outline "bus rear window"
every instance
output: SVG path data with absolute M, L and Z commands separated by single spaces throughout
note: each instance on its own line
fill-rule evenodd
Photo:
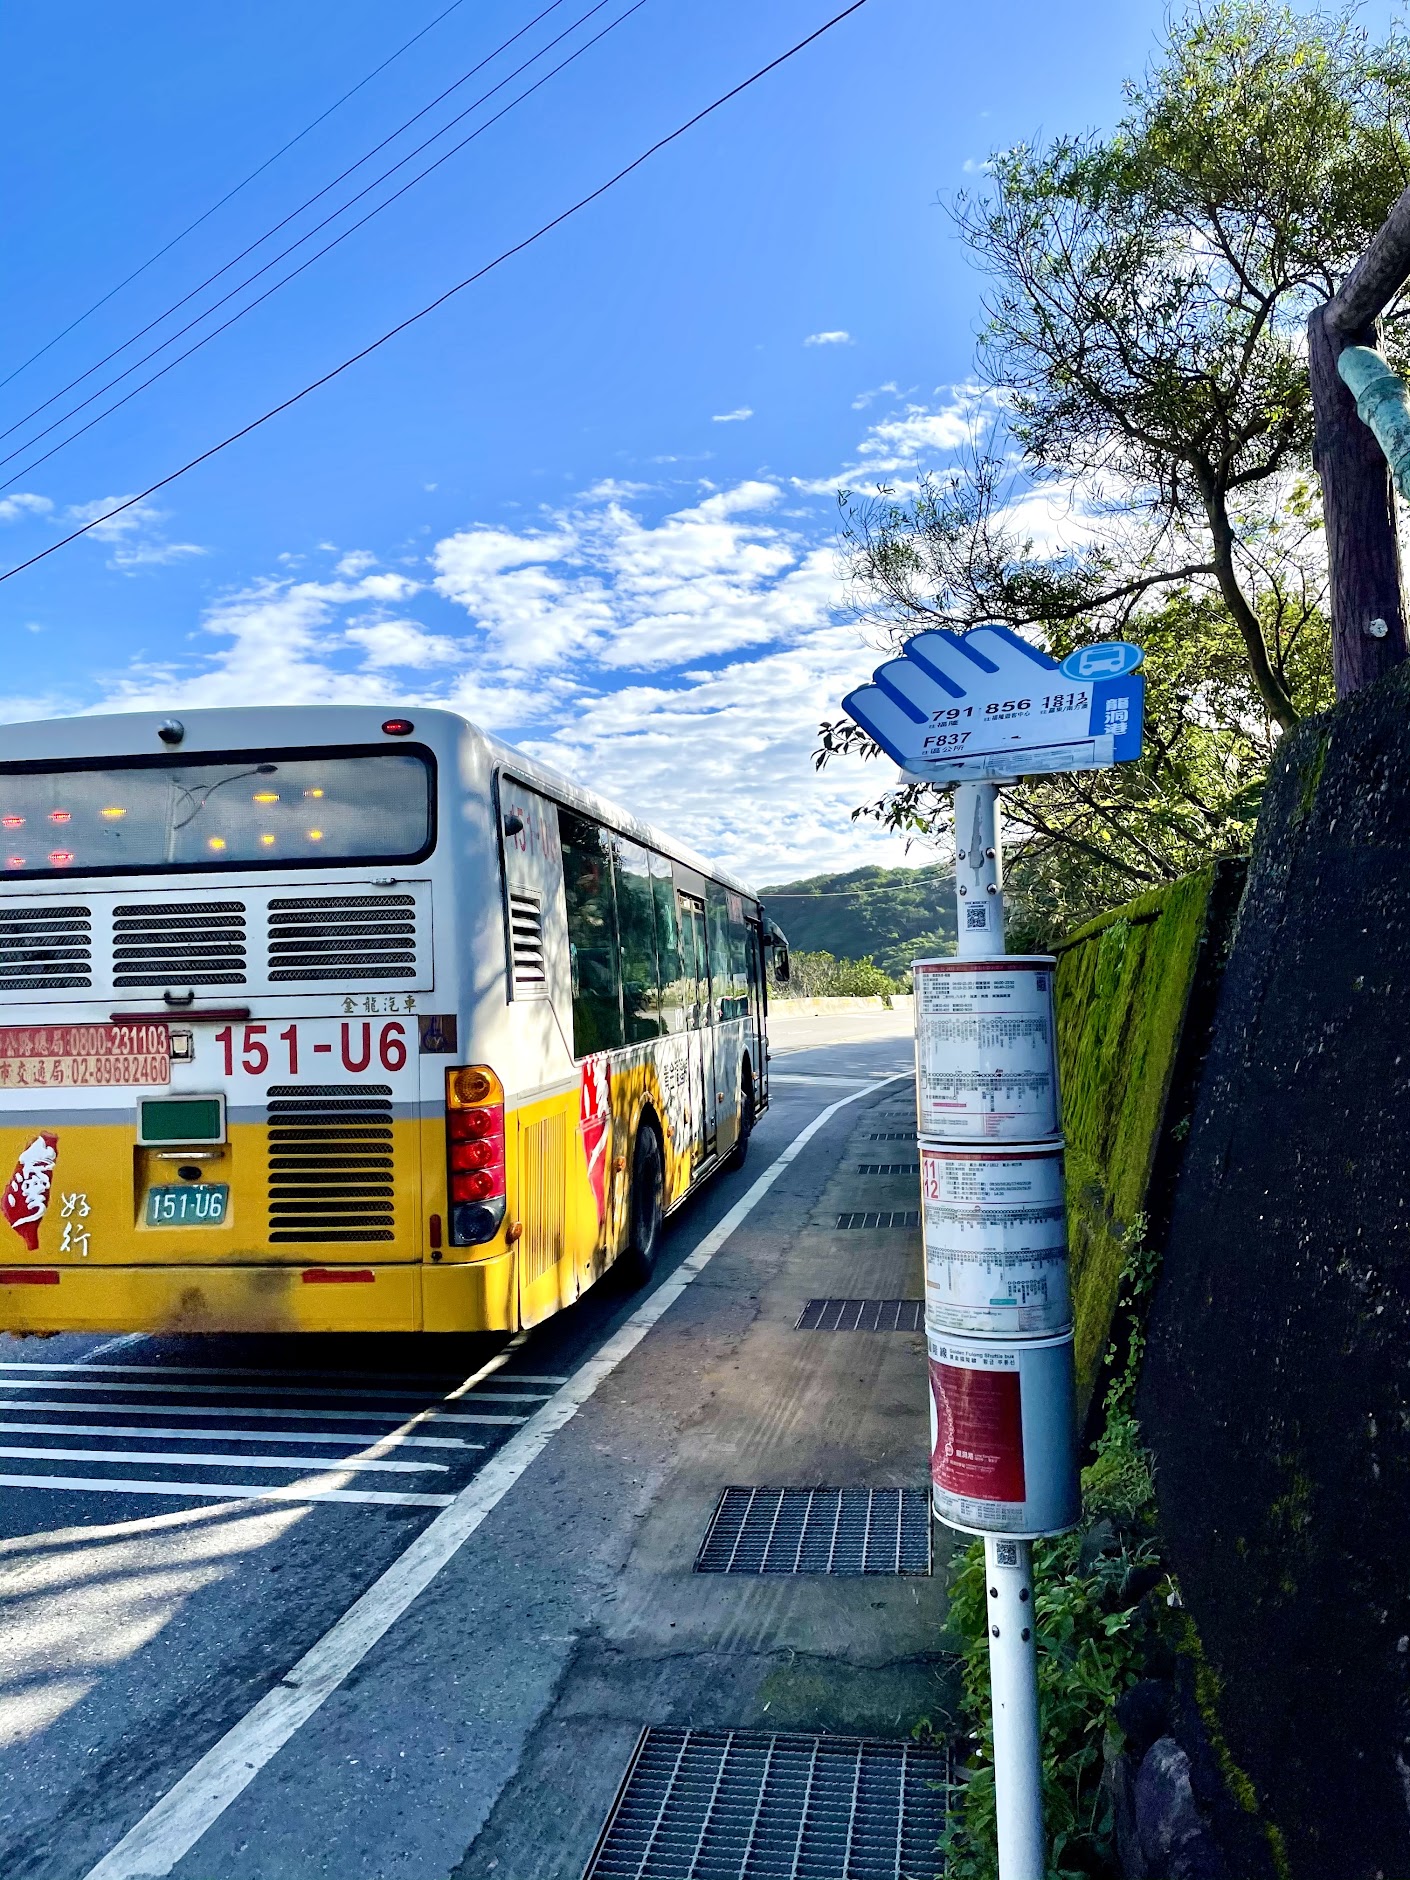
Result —
M 268 865 L 321 866 L 371 860 L 410 860 L 427 853 L 433 838 L 433 797 L 431 763 L 416 750 L 317 753 L 240 753 L 216 759 L 207 755 L 49 768 L 0 766 L 0 868 L 10 879 L 73 874 L 213 870 Z

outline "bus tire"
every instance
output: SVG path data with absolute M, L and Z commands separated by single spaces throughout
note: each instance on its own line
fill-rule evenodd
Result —
M 654 1122 L 643 1119 L 636 1134 L 628 1199 L 629 1235 L 621 1260 L 623 1275 L 630 1286 L 641 1286 L 650 1278 L 658 1255 L 662 1233 L 664 1190 L 664 1161 L 660 1138 Z
M 736 1142 L 726 1159 L 725 1166 L 732 1171 L 742 1168 L 746 1161 L 756 1117 L 756 1110 L 752 1069 L 746 1059 L 741 1080 L 739 1112 L 739 1132 Z

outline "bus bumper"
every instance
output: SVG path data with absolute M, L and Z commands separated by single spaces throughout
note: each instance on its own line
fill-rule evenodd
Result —
M 360 1267 L 220 1266 L 65 1267 L 36 1269 L 32 1277 L 0 1280 L 0 1330 L 14 1333 L 93 1332 L 207 1333 L 489 1331 L 517 1329 L 517 1294 L 512 1251 L 486 1261 L 430 1266 L 409 1264 Z

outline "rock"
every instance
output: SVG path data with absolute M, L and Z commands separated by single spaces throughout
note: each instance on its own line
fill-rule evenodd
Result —
M 1189 1758 L 1172 1736 L 1161 1736 L 1146 1752 L 1134 1777 L 1133 1798 L 1136 1837 L 1147 1874 L 1162 1880 L 1229 1880 L 1229 1870 L 1210 1833 L 1208 1823 L 1196 1805 L 1191 1787 Z
M 1122 1880 L 1152 1880 L 1141 1849 L 1135 1821 L 1134 1800 L 1134 1780 L 1139 1760 L 1124 1752 L 1113 1752 L 1108 1738 L 1102 1779 L 1103 1789 L 1111 1809 L 1116 1869 Z

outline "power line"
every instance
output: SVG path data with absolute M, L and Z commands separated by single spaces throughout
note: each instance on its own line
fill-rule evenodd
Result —
M 417 311 L 315 380 L 142 491 L 87 522 L 57 542 L 0 574 L 0 582 L 8 580 L 160 491 L 326 385 L 510 259 L 522 253 L 611 190 L 624 179 L 716 111 L 787 62 L 868 2 L 853 0 L 850 5 L 661 138 L 599 186 Z
M 0 483 L 0 491 L 10 488 L 202 348 L 323 257 L 499 121 L 648 2 L 635 0 L 630 6 L 502 108 L 283 277 L 119 399 Z M 104 386 L 0 459 L 0 466 L 13 460 L 153 358 L 284 259 L 449 129 L 449 124 L 286 248 Z M 452 120 L 458 123 L 608 4 L 608 0 L 596 0 L 590 9 Z
M 787 899 L 810 901 L 827 898 L 855 898 L 881 894 L 896 895 L 911 891 L 910 884 L 902 883 L 888 886 L 842 890 L 788 893 L 763 889 L 759 890 L 760 897 L 772 901 Z M 947 874 L 951 873 L 946 864 L 921 864 L 920 869 L 933 867 L 945 869 Z M 944 886 L 943 881 L 933 885 Z
M 464 0 L 452 0 L 449 5 L 282 146 L 131 273 L 0 381 L 0 388 L 8 384 L 193 232 L 408 50 L 462 4 Z
M 0 439 L 7 437 L 44 411 L 161 324 L 225 274 L 334 189 L 448 97 L 466 83 L 566 1 L 550 0 L 550 4 L 481 59 L 435 97 L 322 187 L 298 205 L 204 280 L 186 293 L 71 381 L 0 431 Z M 531 59 L 454 117 L 436 133 L 393 165 L 303 236 L 262 268 L 242 282 L 189 323 L 111 381 L 33 437 L 2 461 L 8 461 L 21 450 L 26 449 L 87 404 L 117 383 L 187 331 L 237 292 L 297 247 L 380 183 L 388 178 L 490 97 L 534 61 Z M 594 12 L 598 11 L 608 0 L 598 0 L 598 4 L 534 55 L 536 59 L 557 44 Z

